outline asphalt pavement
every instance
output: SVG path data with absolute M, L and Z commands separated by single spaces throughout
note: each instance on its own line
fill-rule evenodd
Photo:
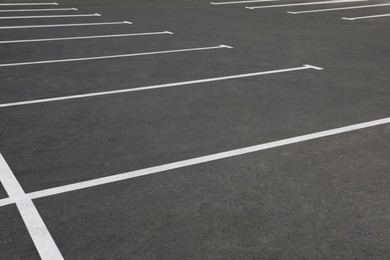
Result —
M 318 3 L 294 0 L 214 4 L 204 0 L 124 0 L 104 1 L 100 0 L 22 1 L 26 5 L 4 6 L 21 2 L 0 0 L 0 219 L 0 259 L 184 259 L 390 259 L 390 253 L 390 38 L 390 2 L 380 0 Z M 55 11 L 47 10 L 1 12 L 14 9 L 51 9 L 74 8 L 78 10 Z M 268 8 L 248 9 L 254 5 Z

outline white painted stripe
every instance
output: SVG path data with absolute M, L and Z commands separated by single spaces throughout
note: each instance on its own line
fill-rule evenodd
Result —
M 355 20 L 366 19 L 377 18 L 386 17 L 390 16 L 390 14 L 381 14 L 379 15 L 364 16 L 360 17 L 355 17 L 347 18 L 349 17 L 344 17 L 341 19 L 347 20 L 351 20 L 351 21 Z
M 258 76 L 272 74 L 289 72 L 309 69 L 322 70 L 322 68 L 310 65 L 304 65 L 304 66 L 292 68 L 276 70 L 243 74 L 221 77 L 212 78 L 196 80 L 165 84 L 148 86 L 142 87 L 108 91 L 83 94 L 66 96 L 34 100 L 14 102 L 10 103 L 6 103 L 0 104 L 0 108 L 10 107 L 52 102 L 85 98 L 117 94 L 124 93 L 142 91 L 157 89 L 190 85 L 195 84 L 205 83 L 219 81 Z
M 51 8 L 49 9 L 16 9 L 0 10 L 0 12 L 35 12 L 56 11 L 75 11 L 79 10 L 76 8 Z
M 66 24 L 59 24 L 39 25 L 32 25 L 12 26 L 4 26 L 0 27 L 0 29 L 23 29 L 38 28 L 42 28 L 61 27 L 69 27 L 88 26 L 93 26 L 112 25 L 116 25 L 133 24 L 133 23 L 128 21 L 125 21 L 121 22 L 111 22 L 91 23 L 86 23 Z
M 37 39 L 17 40 L 4 41 L 0 41 L 0 44 L 19 43 L 37 42 L 56 41 L 72 40 L 87 39 L 111 38 L 122 37 L 140 36 L 159 35 L 168 34 L 172 35 L 173 33 L 168 31 L 165 31 L 161 32 L 154 32 L 140 33 L 122 34 L 108 35 L 88 36 L 73 37 L 55 38 Z
M 96 13 L 94 14 L 83 14 L 65 15 L 51 15 L 33 16 L 1 16 L 0 18 L 1 20 L 12 19 L 35 19 L 54 18 L 62 18 L 81 17 L 94 17 L 101 16 L 100 14 Z
M 3 198 L 5 199 L 0 199 L 0 207 L 6 206 L 15 203 L 9 198 Z
M 0 155 L 0 180 L 9 197 L 16 205 L 39 254 L 42 260 L 61 260 L 63 258 L 51 235 L 31 199 L 24 191 L 1 154 Z
M 320 9 L 314 10 L 296 11 L 289 11 L 286 13 L 293 14 L 299 14 L 312 13 L 321 12 L 336 11 L 341 10 L 356 9 L 369 8 L 374 7 L 389 6 L 390 4 L 390 3 L 386 3 L 388 4 L 384 4 L 366 5 L 358 6 L 344 7 L 338 8 Z
M 54 2 L 50 3 L 0 3 L 0 6 L 33 6 L 50 5 L 58 5 L 58 3 Z
M 210 4 L 215 5 L 219 5 L 236 4 L 253 3 L 256 2 L 268 2 L 281 1 L 279 0 L 246 0 L 244 1 L 237 1 L 221 2 L 210 2 Z
M 141 56 L 161 54 L 176 53 L 185 52 L 198 51 L 215 49 L 228 48 L 232 48 L 232 47 L 225 45 L 217 45 L 219 46 L 204 47 L 198 48 L 182 49 L 163 51 L 148 52 L 142 53 L 123 54 L 119 55 L 101 56 L 94 57 L 76 58 L 68 59 L 50 60 L 38 61 L 26 62 L 12 63 L 4 64 L 0 64 L 0 67 L 10 67 L 14 66 L 33 65 L 41 64 L 62 63 L 67 62 L 86 61 L 95 60 L 108 59 L 119 58 L 130 57 Z
M 390 123 L 390 117 L 381 119 L 347 126 L 294 137 L 266 143 L 218 153 L 199 157 L 162 165 L 128 172 L 109 176 L 71 184 L 32 192 L 28 194 L 31 199 L 36 199 L 74 191 L 107 184 L 121 181 L 143 176 L 164 172 L 171 170 L 187 167 L 219 160 L 243 155 L 280 147 L 327 137 L 350 132 L 372 127 L 388 124 Z M 4 199 L 2 203 L 0 199 L 0 204 L 4 205 L 8 199 Z
M 275 5 L 261 6 L 248 6 L 244 8 L 251 9 L 257 9 L 272 8 L 283 7 L 296 6 L 315 5 L 335 4 L 339 3 L 358 2 L 369 1 L 367 0 L 337 0 L 333 1 L 329 1 L 313 2 L 300 3 L 290 4 Z

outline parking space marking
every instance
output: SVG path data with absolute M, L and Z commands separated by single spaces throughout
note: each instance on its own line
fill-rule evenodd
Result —
M 16 9 L 0 10 L 0 13 L 7 12 L 38 12 L 55 11 L 76 11 L 79 9 L 75 8 L 52 8 L 48 9 Z
M 52 3 L 0 3 L 0 6 L 33 6 L 50 5 L 58 5 L 58 3 L 54 2 L 50 2 Z
M 83 14 L 65 15 L 51 15 L 33 16 L 0 16 L 0 19 L 4 20 L 9 19 L 37 19 L 56 18 L 65 18 L 84 17 L 96 17 L 101 16 L 100 14 L 96 13 L 94 14 Z
M 16 205 L 23 220 L 40 256 L 44 260 L 61 260 L 63 258 L 59 250 L 46 226 L 29 195 L 26 194 L 6 162 L 3 156 L 0 153 L 0 180 L 9 197 Z
M 18 40 L 0 41 L 0 44 L 21 43 L 36 42 L 57 41 L 71 40 L 90 39 L 110 38 L 125 37 L 140 36 L 161 35 L 167 34 L 172 35 L 173 33 L 169 31 L 163 31 L 161 32 L 154 32 L 138 33 L 124 34 L 104 35 L 90 36 L 70 37 L 56 38 L 36 39 Z
M 256 2 L 268 2 L 281 1 L 279 0 L 246 0 L 244 1 L 236 1 L 220 2 L 210 2 L 210 4 L 215 5 L 219 5 L 236 4 L 253 3 Z
M 188 81 L 172 83 L 156 85 L 134 88 L 124 89 L 109 91 L 91 93 L 66 96 L 50 98 L 41 99 L 26 101 L 21 101 L 17 102 L 7 103 L 0 104 L 0 108 L 19 106 L 60 101 L 93 97 L 109 95 L 124 93 L 142 91 L 157 89 L 190 85 L 211 82 L 242 78 L 273 74 L 304 70 L 312 69 L 317 70 L 323 70 L 322 68 L 310 65 L 304 65 L 299 67 L 284 69 L 251 73 L 220 77 L 204 79 Z
M 132 24 L 134 23 L 127 21 L 124 21 L 120 22 L 110 22 L 90 23 L 85 23 L 65 24 L 59 24 L 39 25 L 32 25 L 12 26 L 0 26 L 0 30 L 9 29 L 23 29 L 38 28 L 42 28 L 61 27 L 69 27 L 88 26 L 94 26 L 113 25 L 123 25 L 127 24 L 127 25 Z
M 122 54 L 118 55 L 100 56 L 91 57 L 77 58 L 66 59 L 50 60 L 23 62 L 14 63 L 0 64 L 0 67 L 11 67 L 16 66 L 33 65 L 44 64 L 61 63 L 70 62 L 83 61 L 98 60 L 107 59 L 120 58 L 131 57 L 151 55 L 186 52 L 197 51 L 228 48 L 230 49 L 233 47 L 226 45 L 217 45 L 219 46 L 201 47 L 197 48 L 181 49 L 162 51 L 147 52 L 141 53 Z
M 296 11 L 289 11 L 286 13 L 293 14 L 299 14 L 312 13 L 321 12 L 336 11 L 340 10 L 357 9 L 368 8 L 385 6 L 389 6 L 390 4 L 390 3 L 386 3 L 386 4 L 365 5 L 359 6 L 346 7 L 336 8 L 320 9 L 314 10 Z
M 333 0 L 335 1 L 330 1 L 312 2 L 301 3 L 287 4 L 277 5 L 259 6 L 246 6 L 245 8 L 253 10 L 255 9 L 274 8 L 283 7 L 296 6 L 315 5 L 335 4 L 340 3 L 359 2 L 364 2 L 369 0 Z
M 390 16 L 390 12 L 389 14 L 372 15 L 368 16 L 356 17 L 349 17 L 351 18 L 346 17 L 342 17 L 343 20 L 351 20 L 349 21 L 357 20 L 366 19 L 379 18 L 386 17 Z
M 200 164 L 243 155 L 271 149 L 289 145 L 313 140 L 336 135 L 364 129 L 387 124 L 390 124 L 390 117 L 381 119 L 357 124 L 356 124 L 313 133 L 280 140 L 242 148 L 208 155 L 190 159 L 180 161 L 133 171 L 94 179 L 47 189 L 33 192 L 26 194 L 32 199 L 36 199 L 55 195 L 79 190 L 107 184 L 121 181 L 143 176 L 159 173 Z M 0 200 L 0 204 L 4 205 L 7 199 Z
M 6 206 L 14 203 L 13 200 L 12 200 L 9 198 L 3 198 L 5 199 L 1 199 L 0 202 L 0 207 Z

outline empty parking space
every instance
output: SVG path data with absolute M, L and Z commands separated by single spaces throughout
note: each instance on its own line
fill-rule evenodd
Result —
M 389 257 L 388 156 L 390 92 L 387 49 L 390 37 L 387 33 L 389 2 L 372 0 L 301 1 L 297 0 L 189 1 L 176 0 L 168 2 L 114 0 L 110 3 L 97 0 L 42 2 L 0 2 L 0 123 L 0 217 L 0 259 L 189 259 L 328 258 L 385 259 Z
M 316 15 L 324 13 L 329 16 L 335 13 L 341 14 L 341 19 L 350 21 L 361 20 L 370 20 L 389 17 L 389 15 L 386 11 L 389 3 L 381 1 L 354 0 L 337 0 L 335 1 L 302 1 L 282 2 L 276 1 L 276 3 L 265 1 L 238 1 L 216 2 L 210 2 L 211 5 L 220 6 L 240 6 L 250 10 L 257 10 L 261 11 L 265 9 L 275 9 L 283 11 L 288 8 L 287 13 L 297 15 L 307 14 Z M 348 14 L 350 13 L 355 14 L 355 16 L 349 17 L 343 17 L 343 12 Z M 359 11 L 366 14 L 366 15 L 359 16 Z M 253 5 L 257 3 L 261 5 Z M 337 14 L 332 15 L 337 17 Z M 367 14 L 368 11 L 371 15 Z M 310 6 L 315 6 L 314 8 Z
M 315 84 L 304 85 L 308 79 L 317 80 L 319 72 L 306 71 L 282 76 L 274 75 L 243 81 L 246 86 L 236 87 L 241 81 L 214 82 L 209 85 L 180 88 L 160 89 L 147 92 L 139 92 L 77 100 L 68 100 L 43 104 L 31 104 L 27 110 L 24 106 L 3 108 L 0 112 L 3 121 L 9 122 L 9 130 L 3 133 L 3 155 L 8 157 L 16 175 L 28 192 L 81 180 L 129 171 L 199 156 L 286 138 L 336 127 L 386 117 L 388 113 L 387 106 L 389 98 L 381 92 L 370 93 L 367 89 L 358 90 L 354 88 L 344 89 L 339 85 L 328 88 Z
M 184 258 L 221 258 L 228 259 L 265 257 L 284 258 L 293 255 L 299 258 L 346 257 L 352 256 L 358 258 L 372 257 L 385 258 L 388 252 L 388 220 L 389 208 L 387 202 L 389 179 L 387 173 L 390 166 L 385 155 L 388 151 L 389 128 L 385 126 L 307 143 L 290 146 L 163 173 L 37 200 L 37 205 L 63 252 L 65 258 L 111 258 L 126 257 L 138 259 L 158 257 L 175 259 Z

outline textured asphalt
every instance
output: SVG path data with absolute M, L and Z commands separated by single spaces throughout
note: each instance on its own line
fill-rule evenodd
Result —
M 204 47 L 226 44 L 235 48 L 105 60 L 0 68 L 0 104 L 11 102 L 137 87 L 302 66 L 306 64 L 322 67 L 322 71 L 308 70 L 163 89 L 15 107 L 0 108 L 0 151 L 25 191 L 30 192 L 130 171 L 382 118 L 390 117 L 390 49 L 389 18 L 345 22 L 342 18 L 390 12 L 390 7 L 298 15 L 286 14 L 286 11 L 315 9 L 368 4 L 362 3 L 256 10 L 246 10 L 243 5 L 215 6 L 204 0 L 128 1 L 77 0 L 57 2 L 63 7 L 75 7 L 80 9 L 77 13 L 101 13 L 102 17 L 60 19 L 0 20 L 0 26 L 62 23 L 132 21 L 133 25 L 0 30 L 0 40 L 45 38 L 161 31 L 173 31 L 175 35 L 167 35 L 36 43 L 0 44 L 0 64 L 16 62 L 85 57 Z M 390 125 L 385 125 L 260 152 L 35 200 L 35 204 L 65 259 L 390 259 Z M 40 259 L 38 254 L 14 204 L 0 208 L 0 259 Z M 0 199 L 8 196 L 0 185 Z M 369 1 L 373 4 L 387 1 Z

